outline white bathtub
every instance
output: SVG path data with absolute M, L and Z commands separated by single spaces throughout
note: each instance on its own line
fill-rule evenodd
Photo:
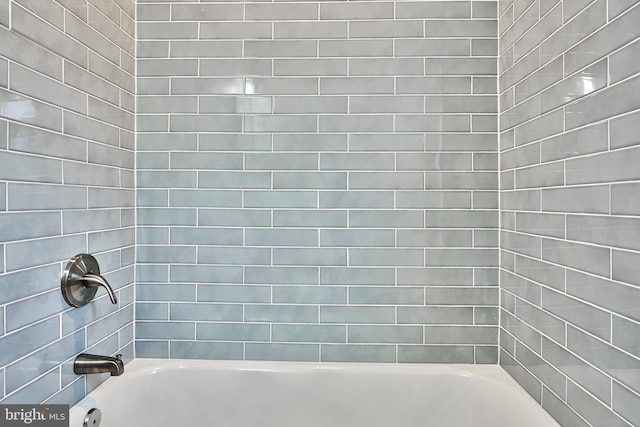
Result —
M 81 427 L 87 410 L 97 406 L 102 412 L 102 427 L 316 427 L 390 427 L 546 427 L 559 426 L 501 367 L 494 365 L 422 365 L 259 362 L 145 359 L 136 359 L 127 365 L 122 376 L 109 379 L 71 409 L 70 427 Z

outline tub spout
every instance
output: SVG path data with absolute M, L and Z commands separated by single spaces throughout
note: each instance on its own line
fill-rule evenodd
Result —
M 121 359 L 122 354 L 119 354 L 114 357 L 97 355 L 83 353 L 78 355 L 74 363 L 74 373 L 80 375 L 84 374 L 103 373 L 109 372 L 111 376 L 118 376 L 124 373 L 124 365 Z

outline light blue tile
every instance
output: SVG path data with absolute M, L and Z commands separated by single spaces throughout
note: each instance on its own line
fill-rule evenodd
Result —
M 197 263 L 201 264 L 254 265 L 271 265 L 271 250 L 267 248 L 244 248 L 222 247 L 198 247 Z
M 92 324 L 87 329 L 87 345 L 90 346 L 101 341 L 108 336 L 113 334 L 119 330 L 121 330 L 128 326 L 132 326 L 134 318 L 133 309 L 133 305 L 129 305 L 113 314 L 104 317 Z
M 239 324 L 229 323 L 220 324 L 212 323 L 198 323 L 196 331 L 197 340 L 237 341 L 269 341 L 271 334 L 269 325 L 263 324 L 237 323 Z
M 297 285 L 293 286 L 273 286 L 273 302 L 285 304 L 347 304 L 347 291 L 346 287 L 316 286 L 306 286 Z
M 171 321 L 242 321 L 242 305 L 238 304 L 226 304 L 190 303 L 171 303 L 170 306 L 169 316 Z
M 33 404 L 33 402 L 42 402 L 60 390 L 60 373 L 58 370 L 54 370 L 46 374 L 14 393 L 6 397 L 3 401 L 3 403 L 10 404 Z
M 171 267 L 170 278 L 170 282 L 186 282 L 209 283 L 242 283 L 242 266 L 220 266 L 198 265 L 175 265 Z
M 313 285 L 318 284 L 318 267 L 301 267 L 297 266 L 285 267 L 249 267 L 245 268 L 245 276 L 244 283 L 253 284 L 290 284 Z
M 332 227 L 343 228 L 347 226 L 347 212 L 338 210 L 274 210 L 273 217 L 274 227 L 293 227 L 297 228 L 306 227 Z M 304 233 L 300 229 L 298 233 Z M 284 228 L 282 232 L 287 231 Z
M 5 309 L 5 313 L 7 317 L 7 321 L 5 325 L 6 331 L 8 333 L 25 326 L 36 323 L 38 321 L 63 311 L 68 307 L 67 303 L 63 300 L 58 290 L 49 292 L 7 305 Z
M 52 318 L 34 324 L 11 334 L 6 335 L 0 338 L 0 361 L 3 366 L 8 364 L 56 340 L 60 337 L 60 320 L 57 318 Z
M 142 358 L 169 358 L 169 341 L 152 341 L 136 340 L 135 345 L 135 352 L 137 357 Z
M 337 325 L 292 325 L 280 324 L 278 325 L 273 325 L 273 341 L 278 342 L 318 343 L 346 343 L 346 327 Z
M 0 228 L 3 234 L 2 240 L 5 242 L 55 236 L 60 234 L 61 222 L 60 214 L 56 212 L 46 213 L 48 212 L 37 213 L 22 212 L 18 213 L 0 213 Z M 10 210 L 12 208 L 10 203 Z
M 320 270 L 320 284 L 325 285 L 395 285 L 395 273 L 393 268 L 376 268 L 378 267 L 366 268 L 354 267 L 342 268 L 322 267 Z
M 193 359 L 216 360 L 242 360 L 243 356 L 243 343 L 213 342 L 183 341 L 171 341 L 169 357 L 177 359 Z
M 461 345 L 400 345 L 398 348 L 398 362 L 405 363 L 466 363 L 470 364 L 474 363 L 474 346 L 469 345 L 465 346 Z
M 381 362 L 392 363 L 396 362 L 396 345 L 373 345 L 355 344 L 351 345 L 329 344 L 323 344 L 321 348 L 321 360 L 324 362 L 363 362 L 367 363 L 374 362 Z
M 371 325 L 350 325 L 348 328 L 348 343 L 387 344 L 423 344 L 422 332 L 423 328 L 419 326 Z
M 318 247 L 318 234 L 316 230 L 297 229 L 293 230 L 285 228 L 273 228 L 271 229 L 246 229 L 245 234 L 245 244 L 253 246 L 307 246 Z M 278 224 L 280 226 L 296 226 L 292 224 L 288 224 L 283 221 Z
M 225 302 L 234 303 L 267 303 L 271 302 L 271 287 L 267 286 L 233 285 L 198 285 L 198 302 L 214 302 L 221 303 Z
M 164 322 L 140 321 L 136 323 L 136 336 L 140 339 L 195 339 L 195 322 Z
M 395 311 L 394 307 L 349 306 L 320 306 L 320 323 L 359 324 L 391 324 L 395 323 Z
M 317 208 L 317 193 L 312 191 L 244 191 L 244 206 L 248 208 Z
M 400 287 L 349 287 L 349 303 L 364 305 L 368 304 L 379 305 L 422 305 L 424 301 L 425 297 L 424 289 L 417 287 L 410 287 L 406 288 Z
M 74 254 L 86 252 L 86 240 L 84 236 L 75 236 L 47 238 L 25 241 L 6 245 L 6 271 L 16 270 L 26 268 L 34 267 L 45 264 L 67 260 L 70 254 Z
M 416 324 L 420 325 L 433 324 L 473 324 L 474 320 L 474 307 L 408 307 L 398 307 L 398 324 Z M 488 310 L 495 309 L 488 307 L 477 307 L 475 310 L 487 309 Z
M 264 360 L 295 361 L 320 362 L 320 354 L 319 344 L 291 344 L 269 343 L 247 343 L 245 346 L 245 360 Z
M 162 301 L 167 301 L 171 302 L 180 301 L 196 301 L 196 286 L 192 284 L 144 284 L 136 284 L 136 295 L 137 301 L 149 301 L 153 302 Z
M 169 305 L 166 303 L 153 303 L 137 302 L 135 310 L 135 320 L 169 320 Z
M 287 323 L 318 323 L 318 312 L 317 307 L 302 305 L 267 305 L 247 304 L 245 308 L 244 320 L 250 322 L 264 322 Z

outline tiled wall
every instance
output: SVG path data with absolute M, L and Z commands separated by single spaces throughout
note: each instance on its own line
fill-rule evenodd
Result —
M 86 350 L 101 354 L 123 353 L 127 360 L 133 356 L 134 202 L 134 29 L 135 6 L 133 0 L 52 1 L 0 0 L 0 401 L 4 403 L 75 402 L 105 376 L 94 376 L 88 381 L 72 372 L 72 362 L 75 355 Z M 83 308 L 70 308 L 62 299 L 59 280 L 61 271 L 68 259 L 81 252 L 95 253 L 105 276 L 116 290 L 119 301 L 118 307 L 111 304 L 104 290 L 98 290 L 98 300 Z
M 138 2 L 137 194 L 138 218 L 136 356 L 335 361 L 496 363 L 497 359 L 498 252 L 496 40 L 496 2 L 332 1 L 219 3 L 148 0 Z
M 499 1 L 500 27 L 501 171 L 501 305 L 501 364 L 564 426 L 640 426 L 640 229 L 640 60 L 640 5 L 638 1 L 542 1 Z

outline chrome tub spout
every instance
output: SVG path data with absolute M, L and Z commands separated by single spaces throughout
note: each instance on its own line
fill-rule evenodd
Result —
M 114 357 L 97 355 L 83 353 L 78 355 L 74 363 L 74 373 L 80 375 L 84 374 L 105 373 L 109 372 L 111 376 L 118 376 L 124 373 L 124 364 L 121 359 L 122 354 L 119 354 Z

